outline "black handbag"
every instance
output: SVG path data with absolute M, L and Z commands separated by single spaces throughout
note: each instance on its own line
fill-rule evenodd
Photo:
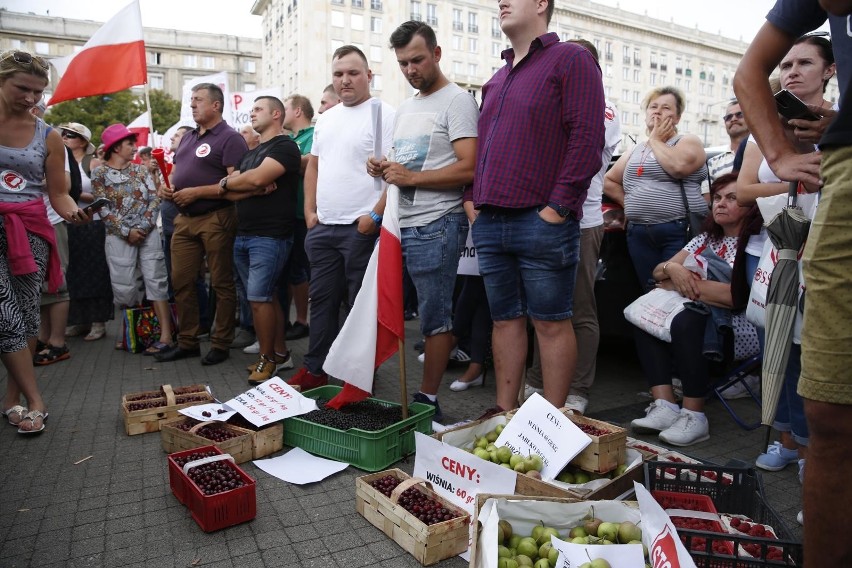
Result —
M 690 240 L 702 232 L 702 228 L 708 213 L 699 213 L 691 210 L 689 206 L 682 178 L 679 182 L 684 206 L 686 212 L 687 230 L 687 235 Z

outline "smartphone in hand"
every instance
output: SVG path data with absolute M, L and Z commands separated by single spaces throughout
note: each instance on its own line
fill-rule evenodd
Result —
M 774 95 L 778 112 L 783 116 L 789 120 L 794 119 L 800 119 L 814 121 L 819 120 L 821 117 L 810 110 L 806 104 L 794 94 L 786 89 L 783 89 Z
M 90 215 L 95 212 L 108 205 L 112 205 L 112 202 L 108 199 L 102 197 L 97 199 L 93 202 L 86 206 L 84 209 L 88 215 Z

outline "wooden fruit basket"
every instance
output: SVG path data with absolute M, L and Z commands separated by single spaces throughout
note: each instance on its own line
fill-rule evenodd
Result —
M 470 515 L 433 492 L 424 480 L 411 477 L 398 468 L 370 474 L 356 478 L 356 506 L 358 513 L 392 539 L 425 567 L 462 553 L 468 548 Z M 423 493 L 458 515 L 451 520 L 429 525 L 422 522 L 398 503 L 399 496 L 407 489 L 415 485 Z M 389 498 L 369 484 L 389 474 L 402 481 L 393 492 Z
M 589 435 L 592 441 L 584 450 L 569 463 L 586 471 L 601 473 L 608 473 L 626 461 L 626 431 L 622 428 L 609 423 L 585 417 L 578 414 L 567 412 L 566 416 L 576 424 L 587 424 L 608 432 L 602 436 Z
M 283 449 L 284 443 L 284 431 L 283 422 L 278 422 L 260 427 L 258 428 L 243 418 L 238 413 L 227 422 L 252 433 L 253 447 L 253 459 L 259 459 L 270 455 Z
M 162 423 L 175 418 L 179 416 L 178 410 L 186 407 L 213 402 L 213 397 L 202 387 L 202 391 L 176 395 L 170 385 L 163 385 L 161 391 L 153 391 L 123 395 L 122 400 L 122 411 L 126 434 L 133 435 L 160 431 Z M 129 410 L 130 406 L 136 402 L 162 402 L 161 406 L 137 410 Z M 134 397 L 147 394 L 161 394 L 161 398 L 148 399 L 133 401 Z M 182 400 L 191 397 L 203 397 L 204 400 L 197 400 L 182 402 Z
M 205 446 L 214 445 L 224 453 L 230 454 L 238 464 L 254 459 L 253 432 L 223 422 L 211 421 L 198 422 L 185 416 L 165 422 L 161 430 L 161 444 L 164 451 L 169 454 L 184 450 L 194 449 Z M 241 434 L 222 442 L 217 442 L 201 436 L 196 433 L 202 426 L 218 423 L 223 428 Z M 194 423 L 193 427 L 188 431 L 181 430 L 178 426 L 187 422 Z

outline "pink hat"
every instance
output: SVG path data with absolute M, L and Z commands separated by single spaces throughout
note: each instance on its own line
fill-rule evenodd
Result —
M 101 135 L 101 141 L 106 151 L 108 151 L 116 144 L 127 138 L 132 137 L 135 141 L 138 135 L 132 132 L 123 124 L 112 124 L 103 131 Z

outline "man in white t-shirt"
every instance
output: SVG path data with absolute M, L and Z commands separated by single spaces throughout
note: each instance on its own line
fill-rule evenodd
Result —
M 391 147 L 394 116 L 394 108 L 370 96 L 371 72 L 366 58 L 361 50 L 351 45 L 344 45 L 334 52 L 332 60 L 333 85 L 341 103 L 327 110 L 317 120 L 311 153 L 304 177 L 305 220 L 308 231 L 305 241 L 305 248 L 310 264 L 311 281 L 309 287 L 310 300 L 309 348 L 304 357 L 303 366 L 287 382 L 304 390 L 327 384 L 327 377 L 322 368 L 329 350 L 340 329 L 340 307 L 342 302 L 351 307 L 360 288 L 375 242 L 384 210 L 384 195 L 363 167 L 369 156 L 374 155 L 373 106 L 378 105 L 382 116 L 381 148 L 385 154 Z
M 437 393 L 454 345 L 452 300 L 460 255 L 464 247 L 469 226 L 462 202 L 464 186 L 473 182 L 479 109 L 472 96 L 456 84 L 449 82 L 440 69 L 441 50 L 433 29 L 423 22 L 408 21 L 397 28 L 389 38 L 400 68 L 411 86 L 419 91 L 402 103 L 397 112 L 393 138 L 394 153 L 390 159 L 372 158 L 366 166 L 369 173 L 399 187 L 399 219 L 402 247 L 407 269 L 417 291 L 421 330 L 424 336 L 424 369 L 420 391 L 414 395 L 414 401 L 436 406 L 435 421 L 442 418 Z M 450 387 L 454 390 L 465 390 L 471 383 L 457 381 Z M 471 381 L 482 385 L 482 376 Z
M 602 162 L 601 168 L 591 181 L 583 207 L 583 217 L 580 222 L 581 236 L 580 253 L 574 295 L 574 311 L 572 323 L 577 342 L 578 351 L 576 371 L 565 406 L 580 413 L 585 413 L 589 398 L 589 393 L 596 376 L 596 362 L 600 333 L 594 290 L 598 259 L 604 231 L 602 209 L 603 179 L 613 155 L 622 138 L 622 133 L 618 110 L 610 101 L 606 99 L 604 112 L 605 140 L 601 158 Z M 544 393 L 538 347 L 536 341 L 533 364 L 526 374 L 525 398 L 531 396 L 533 392 Z M 594 45 L 584 39 L 570 41 L 583 45 L 598 61 L 598 54 Z
M 712 157 L 707 161 L 709 178 L 703 182 L 701 187 L 702 193 L 709 202 L 709 187 L 717 178 L 732 171 L 738 150 L 742 142 L 750 135 L 739 103 L 735 98 L 727 106 L 723 119 L 730 142 L 729 150 Z

